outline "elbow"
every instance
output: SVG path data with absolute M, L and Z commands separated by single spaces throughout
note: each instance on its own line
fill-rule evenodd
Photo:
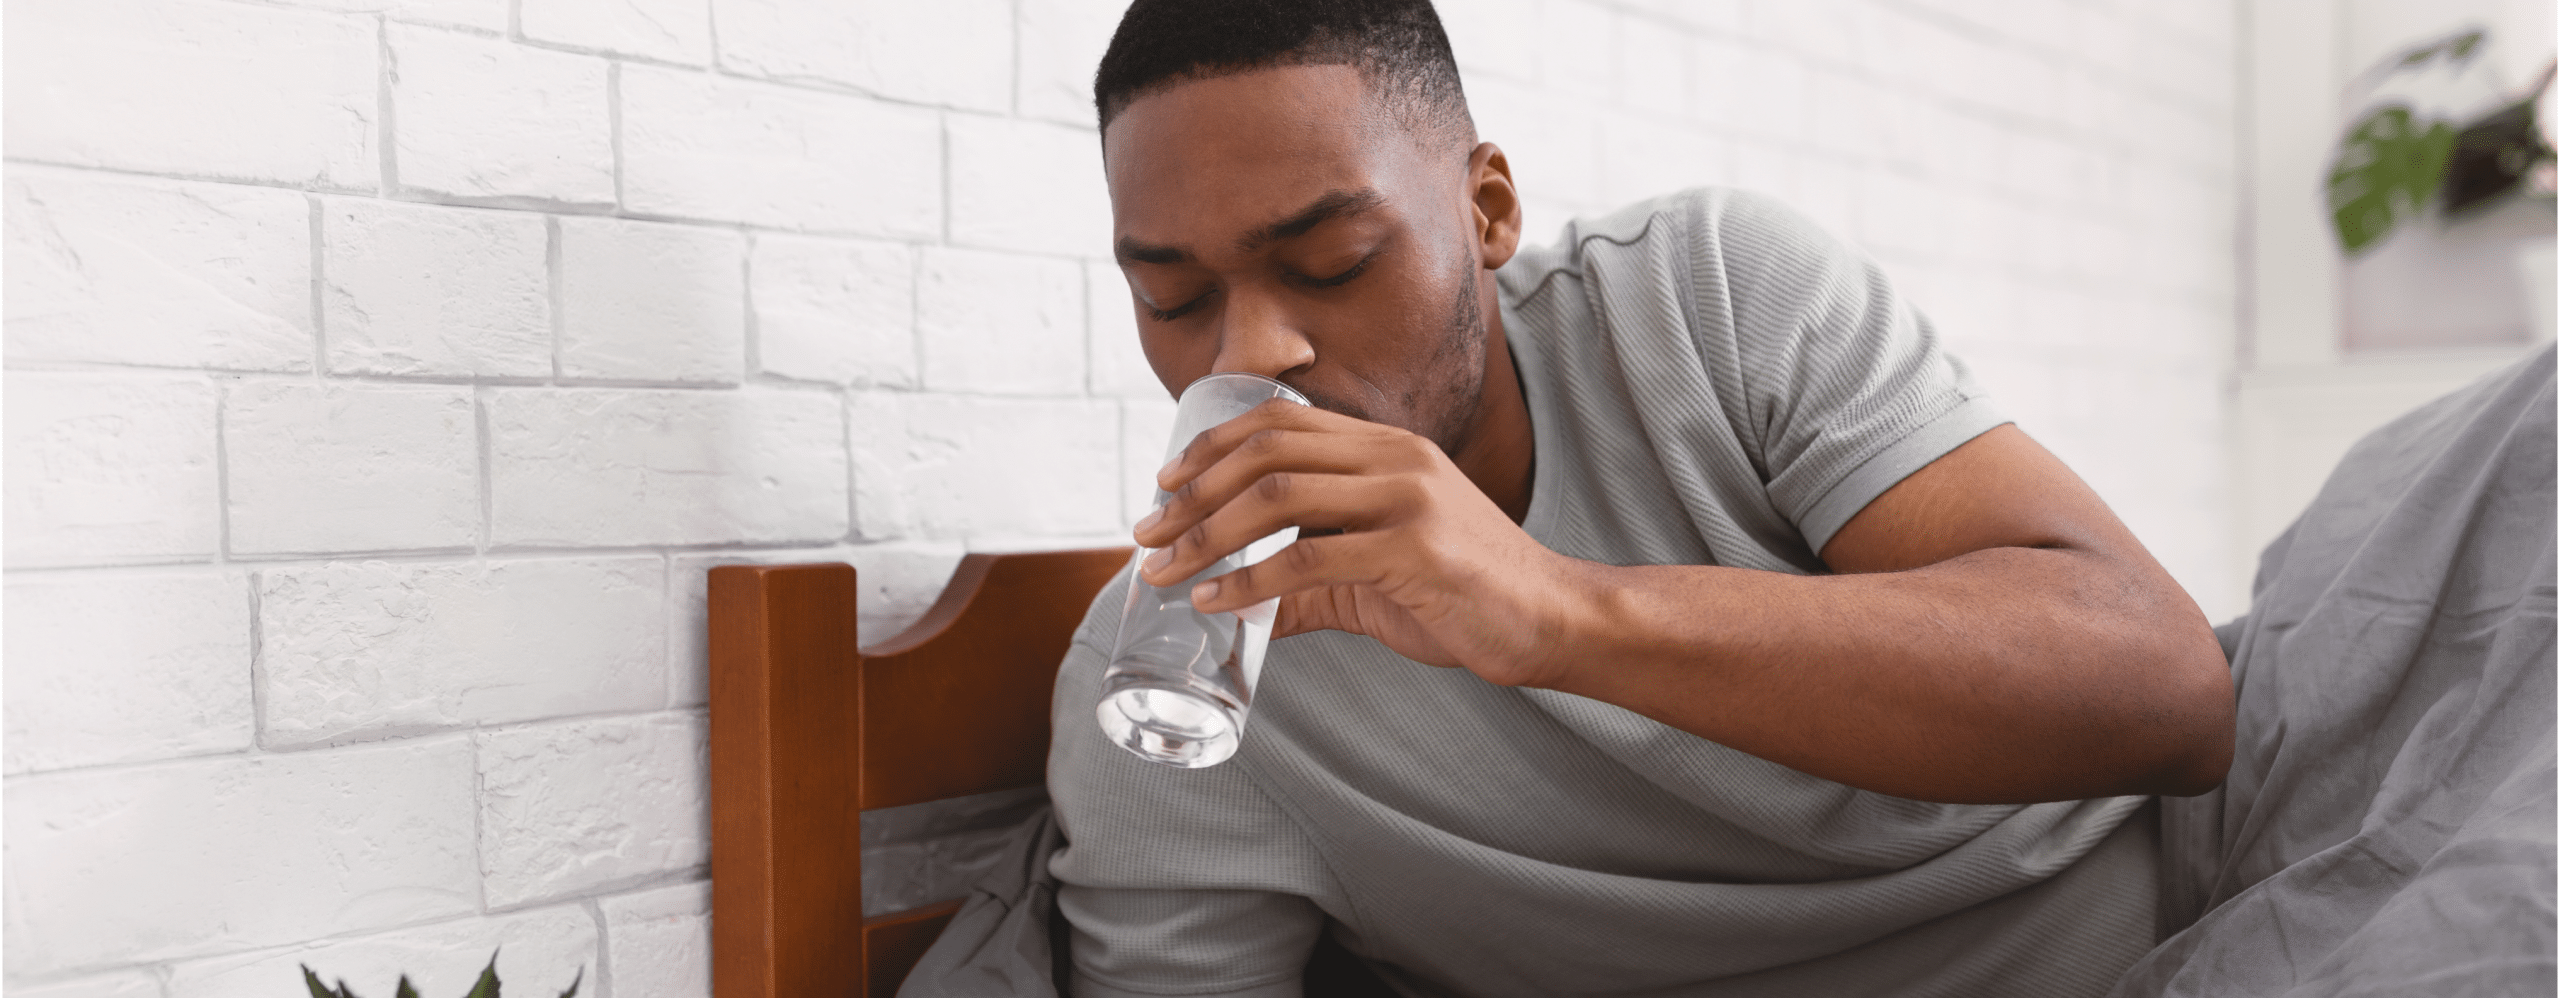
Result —
M 2195 661 L 2182 663 L 2177 680 L 2165 685 L 2166 701 L 2154 717 L 2162 752 L 2143 792 L 2164 796 L 2197 796 L 2211 791 L 2222 785 L 2232 766 L 2235 738 L 2235 693 L 2229 670 L 2216 644 L 2209 656 L 2181 656 Z

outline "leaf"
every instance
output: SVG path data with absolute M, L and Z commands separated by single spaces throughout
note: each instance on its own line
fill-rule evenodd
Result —
M 575 998 L 583 979 L 583 965 L 581 965 L 569 988 L 561 993 L 557 998 Z
M 419 998 L 418 993 L 404 973 L 398 980 L 394 998 Z
M 348 993 L 342 978 L 337 989 L 333 991 L 306 965 L 300 965 L 308 988 L 313 998 L 353 998 Z
M 473 987 L 464 998 L 500 998 L 500 982 L 494 970 L 497 952 L 493 951 L 492 957 Z
M 2389 105 L 2375 109 L 2353 127 L 2342 142 L 2327 183 L 2328 202 L 2339 241 L 2348 253 L 2357 253 L 2380 241 L 2400 222 L 2419 213 L 2435 193 L 2456 140 L 2456 130 L 2440 119 L 2419 124 L 2409 106 Z

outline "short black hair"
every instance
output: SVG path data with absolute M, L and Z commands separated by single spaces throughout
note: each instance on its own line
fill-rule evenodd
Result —
M 1123 16 L 1095 75 L 1095 100 L 1100 128 L 1106 129 L 1134 100 L 1183 81 L 1288 65 L 1353 65 L 1406 128 L 1417 133 L 1454 128 L 1472 144 L 1472 125 L 1450 44 L 1430 0 L 1134 0 Z

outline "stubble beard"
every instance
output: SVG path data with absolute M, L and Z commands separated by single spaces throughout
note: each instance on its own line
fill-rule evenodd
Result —
M 1488 329 L 1481 311 L 1475 260 L 1468 258 L 1459 270 L 1457 291 L 1428 356 L 1417 365 L 1403 390 L 1394 398 L 1401 418 L 1376 413 L 1356 401 L 1303 390 L 1315 407 L 1371 422 L 1397 426 L 1425 437 L 1454 459 L 1464 446 L 1482 401 Z

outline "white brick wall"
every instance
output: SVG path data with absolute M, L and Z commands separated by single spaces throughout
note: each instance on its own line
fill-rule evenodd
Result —
M 572 379 L 732 384 L 740 379 L 745 359 L 744 237 L 727 230 L 602 219 L 559 219 L 559 374 Z
M 0 0 L 6 4 L 5 570 L 6 989 L 44 998 L 154 998 L 291 993 L 303 963 L 374 995 L 405 971 L 429 994 L 459 993 L 494 948 L 509 986 L 615 998 L 707 994 L 703 572 L 716 563 L 848 560 L 862 571 L 862 636 L 879 642 L 918 616 L 967 549 L 1116 542 L 1147 503 L 1171 408 L 1136 348 L 1131 303 L 1112 262 L 1088 88 L 1118 0 Z M 2227 615 L 2223 380 L 2231 362 L 2235 20 L 2228 0 L 1465 0 L 1445 7 L 1481 131 L 1508 151 L 1539 241 L 1575 214 L 1696 183 L 1769 191 L 1876 254 L 2022 423 L 2087 477 L 2212 611 Z
M 250 621 L 240 612 L 250 601 L 246 578 L 231 571 L 180 570 L 108 575 L 19 575 L 6 581 L 0 612 L 9 621 L 0 658 L 6 660 L 5 691 L 0 693 L 0 739 L 9 773 L 241 751 L 253 740 Z
M 543 218 L 525 213 L 446 208 L 370 199 L 332 198 L 323 201 L 320 229 L 324 240 L 322 303 L 332 373 L 458 377 L 544 378 L 552 373 L 552 322 L 547 275 L 548 233 Z

